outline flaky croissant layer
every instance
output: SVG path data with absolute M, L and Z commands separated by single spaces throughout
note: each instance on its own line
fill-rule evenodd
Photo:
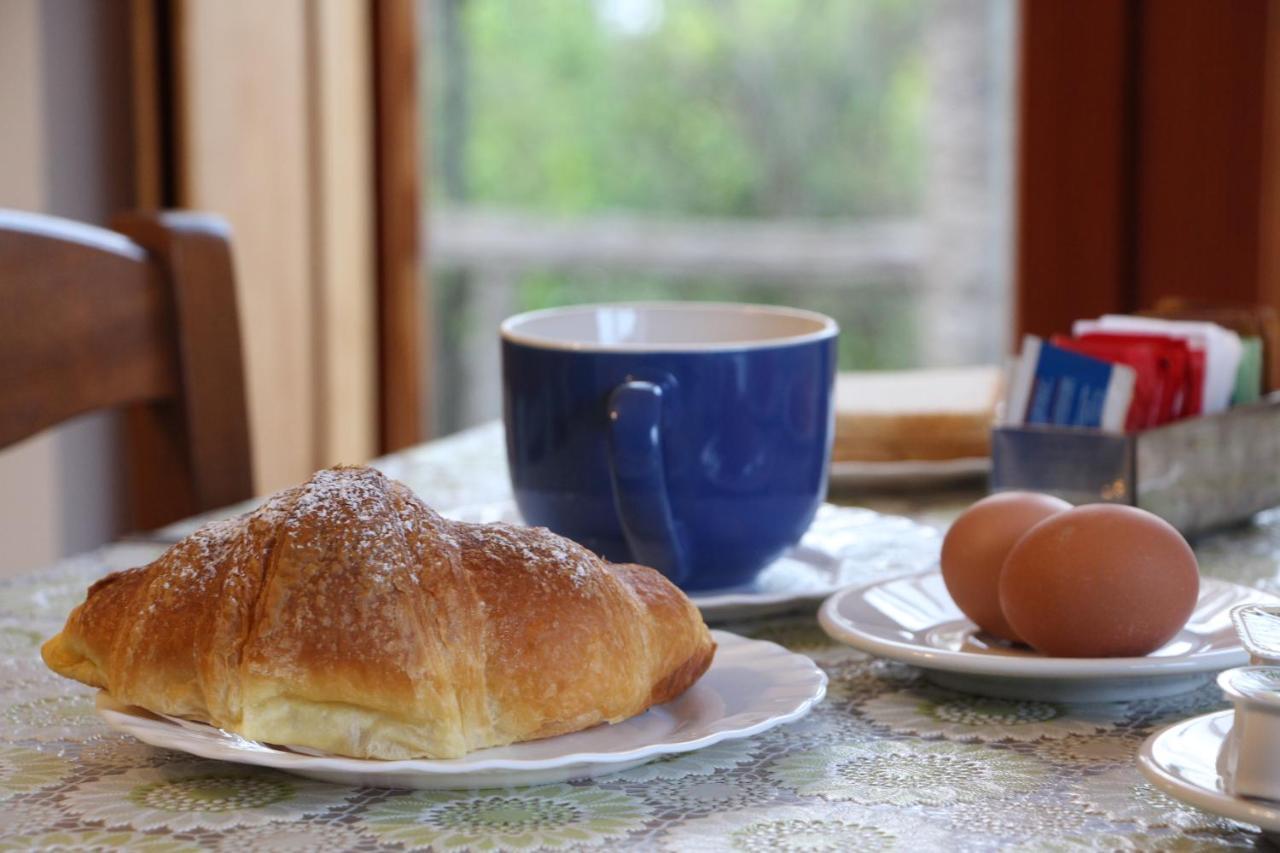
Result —
M 42 651 L 46 665 L 60 674 L 106 690 L 117 700 L 156 712 L 205 722 L 255 740 L 370 758 L 457 757 L 476 749 L 561 734 L 629 717 L 682 694 L 709 666 L 716 648 L 697 610 L 679 590 L 649 567 L 611 564 L 545 529 L 454 522 L 440 517 L 402 485 L 369 468 L 343 467 L 318 472 L 305 484 L 277 494 L 252 513 L 205 526 L 148 565 L 110 575 L 97 582 Z

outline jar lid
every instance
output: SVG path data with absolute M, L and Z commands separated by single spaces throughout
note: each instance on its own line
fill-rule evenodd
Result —
M 1247 604 L 1232 609 L 1231 616 L 1232 620 L 1245 648 L 1255 657 L 1280 663 L 1280 605 Z
M 1226 695 L 1233 700 L 1244 700 L 1265 705 L 1280 710 L 1280 666 L 1245 666 L 1224 671 L 1218 676 L 1217 683 Z

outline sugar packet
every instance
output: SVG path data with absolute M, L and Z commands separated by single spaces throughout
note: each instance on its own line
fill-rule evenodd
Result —
M 1022 349 L 1013 370 L 1013 376 L 1004 420 L 1009 425 L 1036 424 L 1093 428 L 1111 432 L 1124 432 L 1134 394 L 1137 372 L 1130 366 L 1112 363 L 1055 346 L 1034 335 L 1024 337 Z

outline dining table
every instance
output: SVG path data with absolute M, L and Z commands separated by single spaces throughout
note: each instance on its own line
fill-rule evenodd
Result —
M 55 675 L 40 662 L 39 645 L 57 631 L 92 582 L 110 572 L 144 564 L 205 521 L 244 511 L 242 506 L 184 521 L 0 581 L 0 849 L 185 851 L 476 850 L 1188 850 L 1266 847 L 1258 830 L 1185 806 L 1144 782 L 1134 761 L 1142 740 L 1170 723 L 1227 706 L 1214 683 L 1174 697 L 1082 705 L 976 696 L 935 687 L 911 666 L 871 657 L 827 637 L 816 619 L 816 605 L 714 625 L 746 637 L 771 641 L 812 659 L 830 678 L 825 699 L 803 718 L 755 736 L 663 758 L 611 775 L 538 786 L 461 790 L 409 790 L 339 785 L 151 747 L 106 726 L 95 710 L 95 690 Z M 499 504 L 512 500 L 501 424 L 489 423 L 375 460 L 372 464 L 411 487 L 428 504 L 439 509 Z M 1271 510 L 1240 526 L 1193 542 L 1203 573 L 1275 592 L 1280 584 L 1280 511 Z M 915 521 L 939 548 L 947 524 L 984 491 L 982 481 L 874 492 L 833 488 L 827 500 Z

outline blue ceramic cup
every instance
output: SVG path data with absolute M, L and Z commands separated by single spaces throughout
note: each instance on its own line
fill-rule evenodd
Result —
M 548 527 L 617 562 L 636 562 L 657 568 L 686 590 L 720 589 L 743 585 L 803 536 L 824 496 L 833 430 L 832 400 L 838 327 L 831 318 L 812 312 L 771 306 L 672 302 L 577 306 L 531 312 L 508 319 L 501 326 L 505 424 L 511 477 L 520 513 L 528 523 Z

